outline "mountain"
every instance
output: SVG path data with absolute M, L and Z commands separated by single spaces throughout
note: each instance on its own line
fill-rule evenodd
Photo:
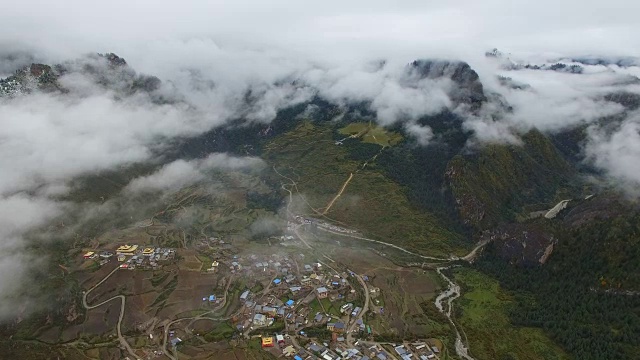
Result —
M 553 202 L 562 191 L 568 191 L 568 187 L 576 181 L 575 172 L 570 164 L 566 161 L 548 138 L 538 131 L 533 130 L 522 136 L 523 145 L 488 145 L 470 154 L 458 154 L 449 161 L 446 171 L 446 175 L 455 198 L 456 203 L 463 221 L 479 230 L 489 229 L 501 223 L 515 220 L 517 215 L 525 214 L 527 206 Z
M 413 62 L 409 65 L 407 71 L 410 77 L 414 77 L 420 79 L 450 79 L 455 85 L 449 93 L 452 101 L 457 104 L 465 104 L 470 106 L 472 110 L 477 110 L 483 102 L 487 101 L 483 86 L 477 73 L 465 62 L 459 61 L 437 60 L 421 59 Z
M 97 203 L 116 201 L 130 180 L 152 174 L 173 161 L 200 159 L 214 152 L 260 157 L 268 170 L 267 175 L 225 178 L 225 186 L 234 186 L 233 200 L 225 199 L 215 226 L 243 227 L 246 220 L 269 214 L 275 217 L 295 187 L 300 207 L 309 207 L 309 216 L 320 217 L 336 224 L 350 224 L 369 239 L 401 246 L 417 254 L 457 259 L 479 244 L 479 257 L 469 267 L 497 281 L 509 310 L 504 317 L 515 330 L 525 327 L 540 329 L 572 356 L 589 359 L 631 358 L 640 351 L 639 262 L 640 211 L 636 203 L 612 188 L 599 188 L 587 179 L 603 175 L 584 163 L 583 145 L 588 136 L 588 124 L 549 134 L 534 128 L 518 136 L 521 143 L 477 143 L 465 123 L 468 117 L 481 115 L 491 105 L 508 115 L 510 105 L 486 88 L 475 70 L 463 61 L 420 59 L 407 64 L 398 84 L 414 89 L 424 80 L 445 82 L 452 106 L 414 120 L 414 125 L 430 129 L 432 137 L 428 143 L 420 143 L 405 124 L 397 123 L 384 128 L 376 124 L 370 102 L 336 103 L 317 95 L 309 100 L 279 109 L 270 123 L 255 122 L 240 115 L 201 134 L 175 139 L 158 149 L 154 163 L 130 164 L 112 171 L 78 177 L 65 201 Z M 75 89 L 65 87 L 61 78 L 80 73 L 117 100 L 142 94 L 159 104 L 186 102 L 185 97 L 171 91 L 162 91 L 166 85 L 157 77 L 136 72 L 119 56 L 109 53 L 92 55 L 57 65 L 31 64 L 0 81 L 0 93 L 6 100 L 40 91 L 65 96 Z M 12 323 L 0 329 L 3 335 L 34 341 L 51 322 L 63 324 L 58 331 L 72 341 L 73 335 L 63 329 L 80 325 L 81 317 L 67 317 L 71 309 L 79 308 L 80 288 L 75 277 L 59 270 L 79 251 L 63 238 L 38 247 L 56 261 L 39 276 L 49 282 L 39 288 L 56 305 L 35 315 L 30 321 Z M 153 218 L 170 223 L 175 220 L 170 213 L 182 211 L 182 202 L 195 204 L 197 211 L 213 211 L 215 198 L 186 188 L 174 205 L 164 204 Z M 563 72 L 582 77 L 584 68 L 569 61 L 537 65 L 513 63 L 497 50 L 486 55 L 506 62 L 514 72 L 522 69 Z M 79 231 L 75 238 L 92 239 L 130 219 L 106 219 Z M 640 107 L 640 97 L 633 92 L 614 90 L 604 99 L 622 105 L 629 114 Z M 164 234 L 173 243 L 195 241 L 211 227 L 207 217 L 200 233 Z M 265 91 L 248 91 L 242 99 L 247 108 L 258 102 Z M 515 91 L 530 89 L 504 76 L 502 83 Z M 598 119 L 596 123 L 614 126 L 622 117 L 611 116 Z M 455 311 L 468 316 L 472 310 L 467 302 Z M 152 218 L 151 201 L 138 209 Z M 293 76 L 279 85 L 304 84 Z M 601 62 L 584 59 L 585 66 Z M 286 189 L 283 178 L 291 182 Z

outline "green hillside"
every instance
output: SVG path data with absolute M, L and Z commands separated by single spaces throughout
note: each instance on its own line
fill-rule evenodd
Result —
M 571 165 L 565 161 L 549 139 L 539 132 L 533 130 L 522 137 L 523 145 L 488 145 L 471 154 L 458 154 L 449 162 L 446 174 L 457 202 L 460 214 L 464 221 L 479 230 L 488 229 L 500 223 L 516 220 L 516 215 L 526 211 L 525 207 L 541 203 L 548 205 L 568 195 L 574 173 Z

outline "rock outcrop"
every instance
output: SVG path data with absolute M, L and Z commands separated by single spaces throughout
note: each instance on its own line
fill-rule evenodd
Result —
M 457 104 L 465 104 L 470 106 L 472 110 L 479 109 L 483 102 L 488 101 L 482 84 L 477 73 L 465 62 L 459 61 L 437 60 L 417 60 L 408 65 L 407 72 L 410 78 L 425 79 L 431 79 L 448 78 L 452 80 L 454 87 L 449 94 L 452 101 Z

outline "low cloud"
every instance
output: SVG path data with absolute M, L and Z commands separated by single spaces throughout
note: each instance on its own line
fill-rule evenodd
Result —
M 138 192 L 151 192 L 160 191 L 162 192 L 175 191 L 202 181 L 207 178 L 207 173 L 215 169 L 226 170 L 259 169 L 264 168 L 264 163 L 261 159 L 253 157 L 235 157 L 220 153 L 210 154 L 207 158 L 188 161 L 182 160 L 177 160 L 164 166 L 153 174 L 135 179 L 130 182 L 125 189 L 125 192 L 135 193 Z
M 0 101 L 0 216 L 0 292 L 7 295 L 17 289 L 27 261 L 17 261 L 25 246 L 25 236 L 67 210 L 68 204 L 56 200 L 72 191 L 71 179 L 113 171 L 138 163 L 160 163 L 157 156 L 171 140 L 198 135 L 236 119 L 262 123 L 271 122 L 278 110 L 319 96 L 340 105 L 351 103 L 366 104 L 382 125 L 400 125 L 424 147 L 433 140 L 432 129 L 418 124 L 418 119 L 447 109 L 457 111 L 465 120 L 463 127 L 474 135 L 471 144 L 496 143 L 519 144 L 519 134 L 534 128 L 550 133 L 585 124 L 592 125 L 586 151 L 591 162 L 629 185 L 639 180 L 633 161 L 638 158 L 638 121 L 632 116 L 614 131 L 594 125 L 600 117 L 624 114 L 622 107 L 603 98 L 612 91 L 640 92 L 638 62 L 584 65 L 583 75 L 526 69 L 508 70 L 481 54 L 493 45 L 513 50 L 525 61 L 541 61 L 601 52 L 613 56 L 625 55 L 640 56 L 640 47 L 634 45 L 640 3 L 622 0 L 586 6 L 582 0 L 563 2 L 544 0 L 516 6 L 506 0 L 441 2 L 407 1 L 399 5 L 381 1 L 325 2 L 216 2 L 197 0 L 185 4 L 151 1 L 134 2 L 119 0 L 91 4 L 74 0 L 61 7 L 57 3 L 28 0 L 5 7 L 0 17 L 5 29 L 0 36 L 0 75 L 6 75 L 34 61 L 56 63 L 99 51 L 113 51 L 125 57 L 132 68 L 160 77 L 164 82 L 155 91 L 126 94 L 131 86 L 121 78 L 107 88 L 80 70 L 66 74 L 59 81 L 70 93 L 63 95 L 37 93 Z M 512 109 L 489 103 L 472 115 L 457 107 L 450 99 L 453 83 L 448 79 L 407 79 L 406 64 L 423 57 L 467 60 L 479 74 L 487 93 L 497 93 Z M 204 180 L 211 170 L 260 167 L 260 161 L 218 154 L 192 161 L 178 160 L 128 184 L 125 192 L 170 191 Z M 89 219 L 120 209 L 116 200 L 78 206 Z M 495 76 L 513 77 L 514 82 L 530 86 L 524 90 L 501 86 Z M 110 71 L 104 60 L 95 59 L 89 64 L 100 71 Z M 0 317 L 15 304 L 0 301 Z M 68 64 L 73 71 L 87 65 L 87 61 Z M 302 208 L 303 199 L 295 196 L 293 206 Z M 126 209 L 129 216 L 136 210 Z
M 410 123 L 405 126 L 405 131 L 414 138 L 415 138 L 418 144 L 422 146 L 426 146 L 430 143 L 434 136 L 434 134 L 431 128 L 427 126 L 422 126 L 415 123 Z
M 606 130 L 595 126 L 590 129 L 587 143 L 585 149 L 587 159 L 597 167 L 607 172 L 607 174 L 613 178 L 630 194 L 634 196 L 640 196 L 640 168 L 638 165 L 640 157 L 640 114 L 634 113 L 628 117 L 625 121 L 613 130 Z

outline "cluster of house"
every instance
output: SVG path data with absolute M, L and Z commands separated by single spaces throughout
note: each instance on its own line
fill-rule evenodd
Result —
M 86 260 L 90 259 L 93 260 L 100 259 L 99 263 L 101 266 L 107 263 L 114 254 L 110 251 L 102 251 L 97 253 L 93 251 L 87 251 L 82 257 Z
M 318 225 L 317 226 L 333 231 L 342 233 L 351 234 L 357 233 L 357 231 L 350 229 L 343 228 L 320 220 L 314 220 L 314 223 Z
M 404 360 L 427 360 L 434 359 L 440 350 L 435 346 L 430 346 L 424 342 L 416 342 L 409 344 L 402 344 L 394 347 L 393 349 L 396 354 L 390 355 L 388 351 L 378 344 L 368 345 L 356 343 L 356 347 L 349 347 L 340 344 L 331 348 L 326 344 L 319 344 L 311 341 L 305 348 L 294 355 L 294 360 L 313 360 L 317 359 L 330 360 L 391 360 L 399 357 Z
M 143 249 L 136 245 L 122 245 L 116 249 L 117 258 L 119 262 L 122 262 L 120 268 L 125 269 L 148 268 L 157 268 L 160 262 L 171 260 L 175 258 L 175 249 L 167 248 L 162 248 L 146 247 Z
M 431 346 L 424 342 L 414 342 L 409 344 L 402 344 L 394 347 L 395 353 L 403 360 L 427 360 L 436 358 L 436 357 L 439 352 L 439 348 L 434 345 Z
M 249 315 L 253 314 L 253 316 L 246 316 L 237 326 L 238 331 L 250 326 L 255 328 L 259 327 L 270 326 L 275 322 L 276 317 L 284 318 L 288 309 L 295 307 L 295 301 L 291 299 L 285 302 L 278 301 L 277 305 L 274 301 L 263 304 L 259 304 L 255 301 L 251 300 L 252 296 L 250 290 L 245 290 L 240 296 L 240 300 L 243 304 L 244 314 Z
M 311 311 L 309 304 L 316 299 L 321 300 L 327 298 L 331 300 L 349 301 L 357 296 L 347 279 L 350 276 L 346 273 L 338 274 L 329 274 L 319 262 L 305 265 L 300 269 L 302 273 L 296 275 L 291 272 L 288 258 L 256 261 L 250 266 L 257 274 L 270 273 L 271 282 L 268 293 L 264 296 L 253 298 L 248 290 L 241 294 L 240 299 L 244 305 L 238 329 L 243 329 L 249 326 L 256 327 L 270 326 L 277 318 L 282 318 L 289 324 L 298 327 L 308 324 L 314 315 Z M 331 319 L 325 314 L 320 315 L 320 320 L 317 313 L 313 321 L 320 326 Z M 346 315 L 355 312 L 355 316 L 360 312 L 360 308 L 355 308 L 349 303 L 342 312 Z

